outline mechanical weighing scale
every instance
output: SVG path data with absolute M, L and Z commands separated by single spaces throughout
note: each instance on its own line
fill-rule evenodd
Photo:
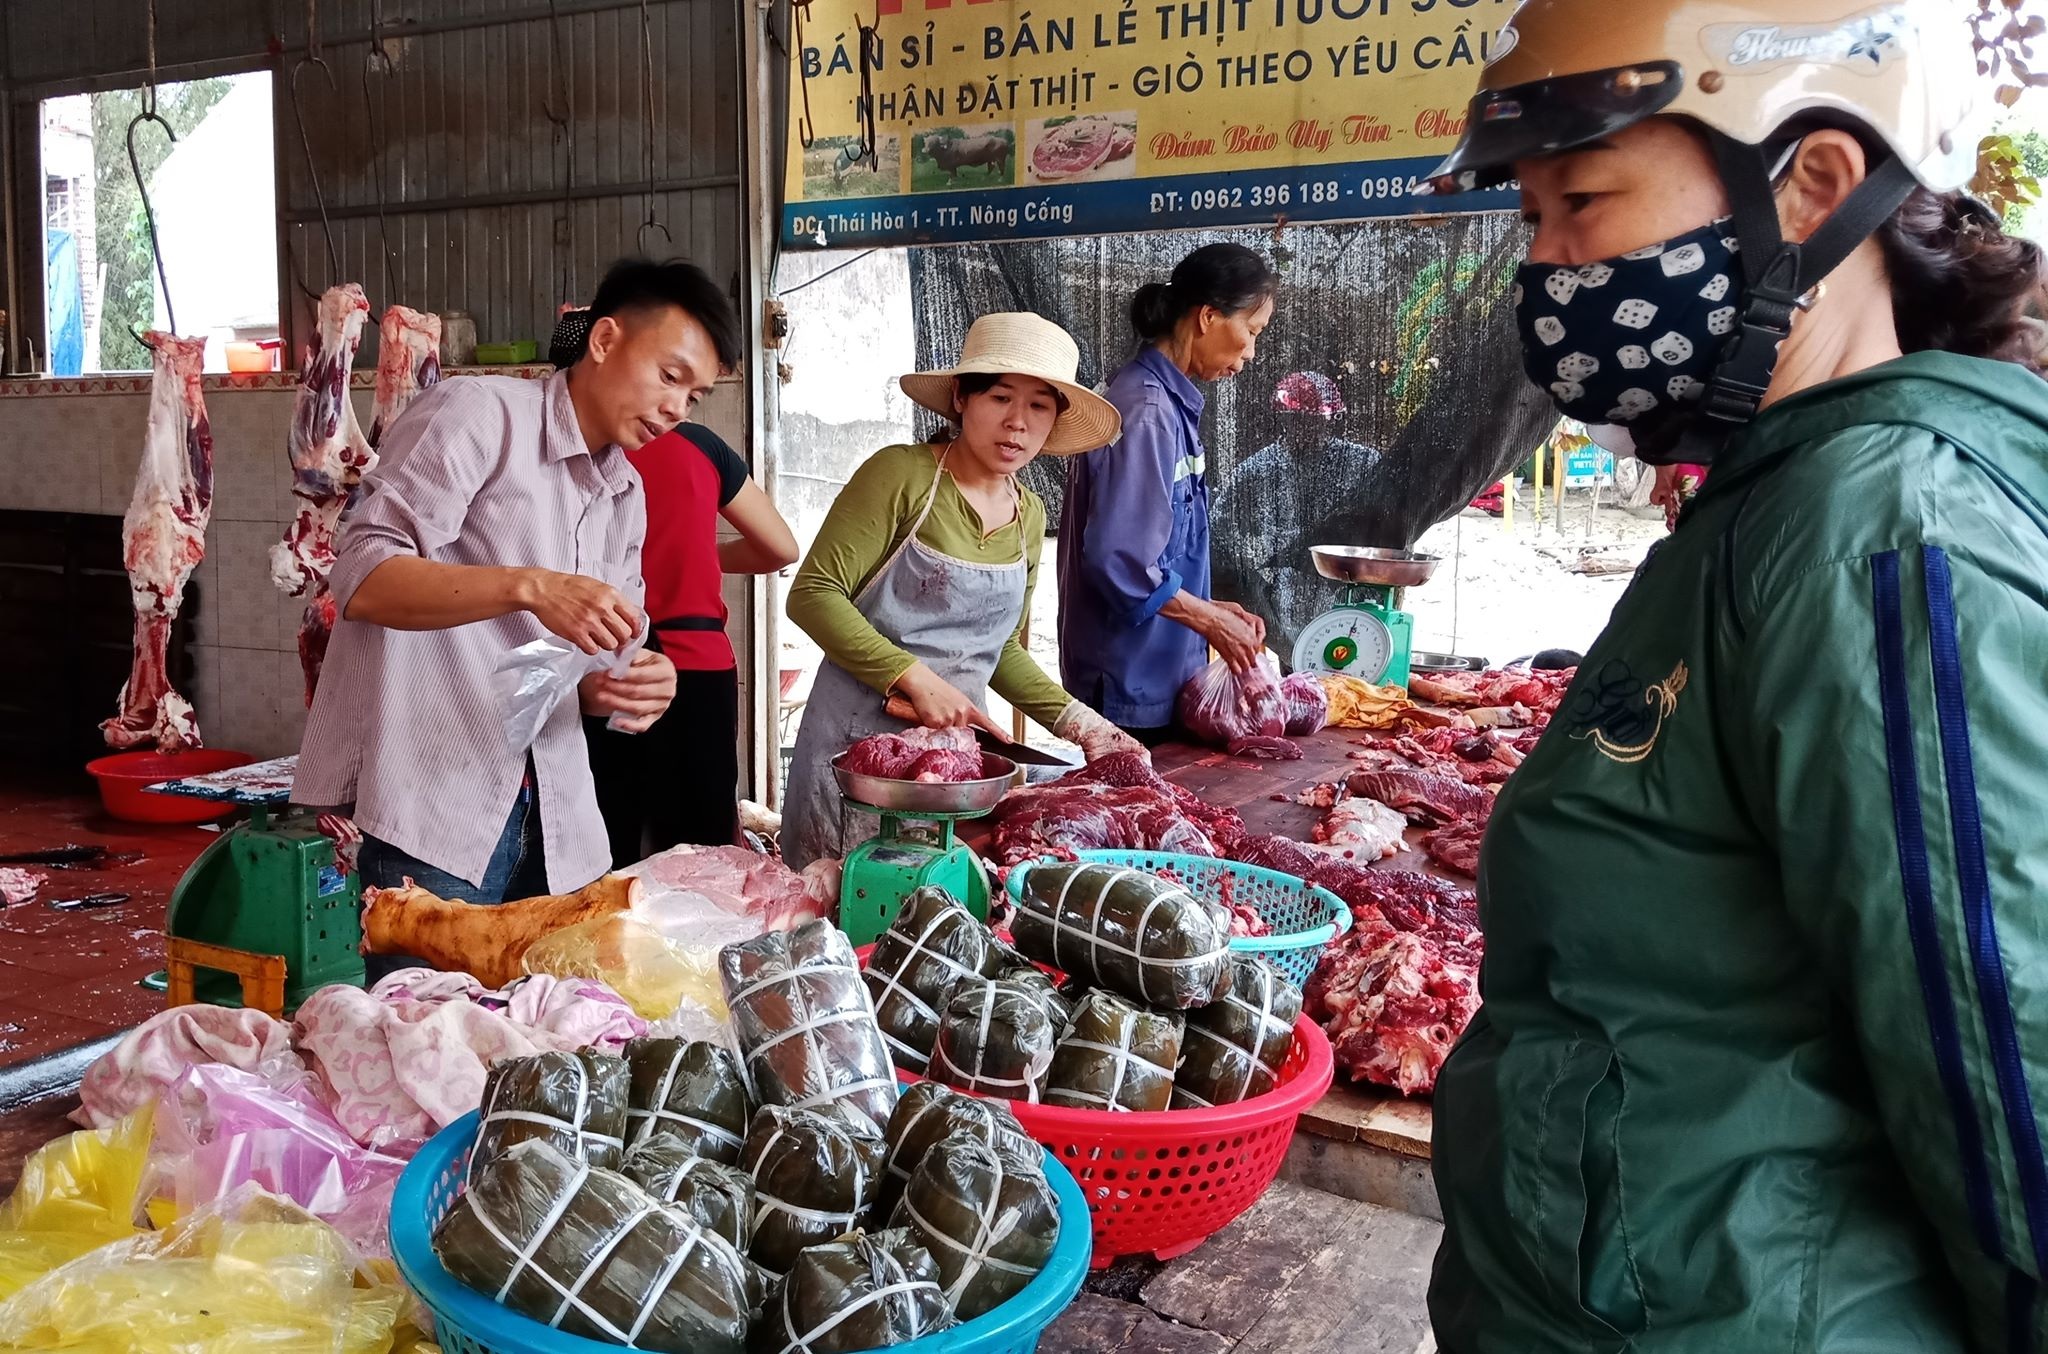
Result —
M 366 975 L 361 954 L 359 876 L 338 866 L 334 840 L 318 830 L 315 814 L 288 810 L 296 756 L 148 787 L 155 792 L 239 804 L 252 810 L 249 820 L 226 829 L 190 866 L 171 894 L 164 928 L 169 954 L 177 962 L 183 942 L 240 952 L 259 960 L 276 955 L 284 960 L 283 1008 L 294 1011 L 314 989 L 338 982 L 361 986 Z M 194 996 L 204 1004 L 242 1006 L 243 986 L 232 973 L 208 967 L 195 963 Z M 151 986 L 168 986 L 168 971 L 145 980 Z
M 1315 569 L 1322 577 L 1343 584 L 1333 608 L 1310 621 L 1299 633 L 1292 652 L 1293 670 L 1354 677 L 1375 684 L 1407 685 L 1411 674 L 1413 618 L 1400 608 L 1405 589 L 1428 581 L 1441 558 L 1395 549 L 1324 545 L 1309 550 Z
M 891 925 L 903 901 L 919 887 L 942 887 L 979 919 L 987 919 L 990 895 L 986 872 L 977 853 L 956 839 L 955 824 L 987 815 L 1011 786 L 1016 764 L 995 754 L 983 753 L 983 770 L 999 774 L 968 782 L 919 782 L 868 776 L 845 770 L 843 753 L 830 763 L 843 795 L 842 820 L 847 809 L 874 814 L 882 820 L 878 833 L 845 855 L 838 922 L 856 947 L 872 943 Z

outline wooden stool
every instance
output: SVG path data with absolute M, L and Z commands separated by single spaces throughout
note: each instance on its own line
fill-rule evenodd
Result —
M 244 1007 L 260 1010 L 274 1018 L 283 1019 L 287 968 L 284 956 L 262 954 L 175 937 L 166 937 L 168 964 L 167 1007 L 195 1004 L 195 969 L 203 968 L 233 975 L 239 979 Z

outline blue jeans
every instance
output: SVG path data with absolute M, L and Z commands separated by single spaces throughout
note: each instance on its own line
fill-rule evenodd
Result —
M 415 885 L 439 896 L 490 905 L 547 893 L 547 876 L 536 790 L 523 785 L 480 881 L 463 880 L 366 833 L 358 854 L 358 870 L 364 888 L 400 888 L 409 877 Z M 365 955 L 366 984 L 373 984 L 398 969 L 421 966 L 425 962 L 411 956 Z

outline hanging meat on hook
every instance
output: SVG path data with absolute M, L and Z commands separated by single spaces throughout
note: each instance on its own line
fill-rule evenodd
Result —
M 153 375 L 143 450 L 135 490 L 124 518 L 124 558 L 136 618 L 131 675 L 121 691 L 118 714 L 100 725 L 109 746 L 126 749 L 153 745 L 165 753 L 203 746 L 193 706 L 170 687 L 168 650 L 171 628 L 181 608 L 186 581 L 203 557 L 212 497 L 212 441 L 201 385 L 205 341 L 152 330 L 143 337 L 153 356 Z
M 380 445 L 385 431 L 420 393 L 438 383 L 441 374 L 438 355 L 442 326 L 438 315 L 423 313 L 394 304 L 387 306 L 380 322 L 380 343 L 375 382 L 375 394 L 368 443 L 373 450 Z
M 376 458 L 357 421 L 349 395 L 350 374 L 369 306 L 361 286 L 351 283 L 327 289 L 318 306 L 318 341 L 305 360 L 288 433 L 288 453 L 293 472 L 292 494 L 299 501 L 293 521 L 271 553 L 272 580 L 283 593 L 308 601 L 297 638 L 309 707 L 336 615 L 327 580 L 335 558 L 334 527 L 349 497 Z

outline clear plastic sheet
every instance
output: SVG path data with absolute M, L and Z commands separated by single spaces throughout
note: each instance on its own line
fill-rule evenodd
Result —
M 1039 993 L 992 981 L 961 983 L 943 1013 L 930 1066 L 931 1078 L 958 1088 L 1005 1099 L 1038 1102 L 1059 1036 Z
M 144 1107 L 102 1128 L 73 1131 L 46 1144 L 25 1158 L 16 1190 L 0 1207 L 0 1300 L 54 1269 L 98 1247 L 134 1235 L 152 1134 L 153 1110 Z
M 831 923 L 819 919 L 790 932 L 773 932 L 721 950 L 719 970 L 750 1092 L 757 1104 L 810 1109 L 832 1104 L 865 1124 L 879 1138 L 897 1098 L 895 1073 L 850 941 Z
M 650 921 L 629 912 L 577 923 L 545 935 L 528 947 L 520 959 L 526 973 L 593 979 L 611 987 L 643 1020 L 676 1019 L 686 1009 L 714 1023 L 724 1022 L 727 1012 L 717 981 L 715 949 L 686 947 L 670 941 Z
M 1229 917 L 1225 910 L 1152 873 L 1097 863 L 1056 863 L 1032 866 L 1024 880 L 1012 928 L 1018 947 L 1030 958 L 1089 983 L 1156 1006 L 1178 1009 L 1198 1008 L 1221 997 L 1230 984 Z
M 661 852 L 618 873 L 643 881 L 634 912 L 674 943 L 689 951 L 718 948 L 752 939 L 770 931 L 787 931 L 827 915 L 837 898 L 836 879 L 829 892 L 819 893 L 823 878 L 791 871 L 781 860 L 738 846 L 706 847 L 686 844 Z
M 939 1143 L 959 1134 L 1005 1148 L 1010 1154 L 1033 1158 L 1039 1149 L 1024 1130 L 1005 1100 L 977 1097 L 932 1081 L 919 1081 L 907 1088 L 888 1127 L 886 1158 L 877 1199 L 876 1216 L 887 1217 L 926 1153 Z
M 1279 1071 L 1292 1045 L 1294 1025 L 1302 1009 L 1303 993 L 1270 963 L 1257 955 L 1234 955 L 1231 991 L 1220 1001 L 1188 1015 L 1181 1062 L 1175 1077 L 1171 1108 L 1203 1108 L 1232 1103 L 1270 1092 L 1278 1083 Z
M 961 1321 L 979 1317 L 1017 1294 L 1046 1266 L 1059 1232 L 1057 1200 L 1041 1169 L 1042 1157 L 1034 1144 L 1028 1153 L 1017 1153 L 965 1133 L 944 1140 L 926 1153 L 892 1215 L 890 1226 L 906 1228 L 930 1253 L 938 1267 L 949 1311 Z
M 756 1195 L 751 1177 L 742 1170 L 694 1154 L 686 1143 L 666 1131 L 628 1150 L 620 1171 L 659 1201 L 679 1207 L 686 1215 L 742 1250 L 750 1243 Z
M 862 975 L 874 1001 L 877 1019 L 897 1068 L 921 1074 L 926 1070 L 937 1037 L 941 1014 L 949 994 L 964 979 L 994 978 L 1010 956 L 991 931 L 942 888 L 928 887 L 915 890 L 904 902 L 892 924 L 877 941 Z
M 474 1171 L 467 1191 L 435 1231 L 434 1249 L 448 1271 L 466 1285 L 529 1317 L 571 1334 L 675 1354 L 741 1354 L 759 1293 L 759 1274 L 723 1238 L 655 1200 L 625 1176 L 572 1160 L 543 1139 L 522 1142 Z
M 1213 660 L 1185 683 L 1176 701 L 1179 722 L 1194 736 L 1214 746 L 1224 746 L 1241 739 L 1282 737 L 1286 732 L 1288 707 L 1281 693 L 1279 667 L 1271 654 L 1262 654 L 1258 665 L 1243 675 L 1237 674 L 1221 659 Z
M 1280 689 L 1285 709 L 1285 735 L 1292 737 L 1305 737 L 1322 731 L 1330 722 L 1330 701 L 1326 689 L 1316 676 L 1306 673 L 1292 673 L 1282 680 Z
M 949 1324 L 934 1258 L 905 1231 L 892 1229 L 810 1248 L 772 1294 L 754 1345 L 756 1354 L 850 1354 L 902 1344 L 941 1331 Z
M 869 1217 L 886 1151 L 883 1139 L 858 1132 L 840 1113 L 820 1113 L 767 1105 L 757 1112 L 741 1160 L 755 1182 L 755 1221 L 748 1254 L 754 1261 L 775 1274 L 787 1273 L 805 1248 L 826 1242 L 862 1227 Z
M 1047 1105 L 1115 1111 L 1154 1112 L 1170 1108 L 1172 1086 L 1183 1040 L 1184 1017 L 1146 1009 L 1105 990 L 1090 991 L 1077 1008 L 1072 1026 L 1055 1051 L 1043 1099 Z
M 517 1144 L 536 1139 L 548 1141 L 567 1155 L 607 1169 L 616 1169 L 623 1152 L 630 1071 L 624 1059 L 591 1053 L 548 1052 L 496 1063 L 488 1072 L 481 1104 L 479 1129 L 469 1168 L 472 1182 L 482 1166 Z
M 728 1165 L 737 1163 L 754 1111 L 738 1058 L 730 1050 L 705 1042 L 650 1037 L 629 1043 L 624 1054 L 631 1073 L 627 1117 L 629 1145 L 639 1145 L 662 1133 L 677 1139 L 694 1155 Z

